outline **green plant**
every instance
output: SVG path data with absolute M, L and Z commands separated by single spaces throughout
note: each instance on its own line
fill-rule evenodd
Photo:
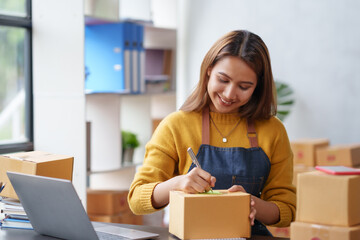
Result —
M 276 80 L 275 83 L 276 87 L 277 99 L 277 116 L 282 122 L 289 114 L 291 109 L 295 102 L 293 92 L 289 85 L 283 82 Z
M 132 133 L 133 132 L 126 131 L 122 130 L 124 131 L 121 131 L 122 137 L 122 148 L 125 149 L 135 148 L 139 146 L 140 144 L 137 138 L 136 134 Z

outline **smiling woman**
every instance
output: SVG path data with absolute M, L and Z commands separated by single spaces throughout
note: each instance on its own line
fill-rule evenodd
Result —
M 32 150 L 32 117 L 31 110 L 32 106 L 31 91 L 31 43 L 30 0 L 2 0 L 0 3 L 0 93 L 0 153 L 10 152 L 24 150 Z
M 271 235 L 263 224 L 283 227 L 288 226 L 295 218 L 295 207 L 296 201 L 295 188 L 292 184 L 293 166 L 292 154 L 288 137 L 283 125 L 276 116 L 275 86 L 267 47 L 260 37 L 253 33 L 243 30 L 237 30 L 226 34 L 215 43 L 206 54 L 202 63 L 198 85 L 179 110 L 169 115 L 160 123 L 146 147 L 144 163 L 135 176 L 129 192 L 129 205 L 135 214 L 144 214 L 154 212 L 166 206 L 169 202 L 169 192 L 175 190 L 193 193 L 205 192 L 209 189 L 226 189 L 230 192 L 242 191 L 251 194 L 251 199 L 249 219 L 252 225 L 252 235 Z M 186 154 L 189 147 L 193 148 L 201 168 L 195 166 L 190 157 Z

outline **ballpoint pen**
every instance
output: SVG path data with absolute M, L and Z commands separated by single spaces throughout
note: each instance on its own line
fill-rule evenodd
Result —
M 7 183 L 0 182 L 0 191 L 1 193 L 4 188 L 6 184 Z
M 190 156 L 192 160 L 192 161 L 196 166 L 197 167 L 201 169 L 202 169 L 193 151 L 191 147 L 190 146 L 187 150 L 187 151 Z
M 191 147 L 190 146 L 187 150 L 187 151 L 191 158 L 193 163 L 200 169 L 202 169 L 201 166 L 198 161 Z M 212 188 L 210 187 L 211 188 L 207 191 L 204 192 L 212 192 Z

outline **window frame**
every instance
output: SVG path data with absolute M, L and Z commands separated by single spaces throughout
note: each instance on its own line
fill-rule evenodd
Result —
M 5 144 L 0 144 L 0 154 L 15 152 L 26 151 L 31 151 L 34 149 L 33 136 L 33 96 L 32 61 L 32 19 L 31 4 L 31 0 L 26 0 L 26 15 L 28 16 L 23 17 L 13 16 L 0 14 L 0 26 L 7 26 L 21 28 L 25 29 L 26 32 L 25 37 L 24 55 L 25 59 L 24 58 L 25 90 L 25 124 L 26 134 L 28 141 L 24 142 Z

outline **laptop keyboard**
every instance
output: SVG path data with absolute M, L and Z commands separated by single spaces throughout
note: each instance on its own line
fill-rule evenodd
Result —
M 115 235 L 108 233 L 96 231 L 96 233 L 99 239 L 102 240 L 129 240 L 129 238 L 124 237 L 116 235 Z

